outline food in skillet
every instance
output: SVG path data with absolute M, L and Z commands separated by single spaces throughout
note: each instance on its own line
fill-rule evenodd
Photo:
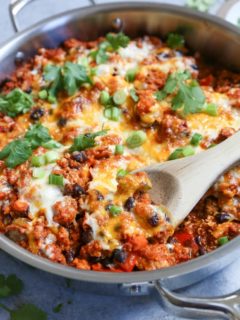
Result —
M 134 170 L 153 163 L 181 158 L 203 151 L 226 139 L 240 128 L 240 76 L 217 67 L 207 66 L 198 54 L 191 54 L 184 45 L 183 37 L 174 33 L 168 35 L 166 42 L 154 37 L 144 37 L 130 41 L 124 34 L 109 34 L 90 43 L 73 39 L 66 40 L 62 47 L 51 49 L 42 48 L 28 63 L 19 62 L 15 72 L 1 85 L 0 108 L 0 168 L 0 198 L 1 202 L 0 225 L 1 232 L 31 252 L 59 263 L 86 270 L 113 271 L 151 270 L 173 265 L 207 253 L 226 243 L 240 233 L 240 167 L 236 167 L 225 174 L 208 192 L 180 226 L 174 231 L 165 212 L 161 206 L 152 202 L 148 192 L 151 188 L 151 182 L 145 173 L 130 174 Z

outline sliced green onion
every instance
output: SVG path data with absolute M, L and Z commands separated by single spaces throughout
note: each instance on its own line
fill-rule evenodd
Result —
M 45 100 L 47 99 L 48 95 L 47 90 L 43 90 L 39 92 L 38 95 L 40 99 Z
M 190 143 L 192 144 L 190 145 L 197 146 L 198 146 L 200 141 L 202 140 L 203 136 L 201 134 L 197 133 L 195 133 L 192 137 Z
M 61 175 L 54 174 L 50 174 L 49 177 L 49 184 L 60 186 L 63 186 L 64 184 L 64 177 Z
M 108 92 L 104 90 L 104 91 L 101 92 L 100 97 L 100 102 L 102 105 L 106 105 L 108 104 L 110 100 L 110 96 Z
M 126 72 L 126 76 L 125 77 L 126 81 L 131 82 L 133 82 L 135 79 L 136 75 L 138 71 L 138 68 L 136 67 L 131 69 L 130 69 Z
M 125 94 L 124 90 L 119 90 L 115 92 L 113 96 L 113 100 L 116 105 L 122 105 L 126 100 L 126 92 Z
M 41 145 L 45 148 L 48 149 L 60 148 L 62 145 L 58 142 L 54 140 L 51 140 Z
M 116 145 L 115 148 L 115 154 L 120 155 L 122 155 L 124 152 L 124 146 L 122 145 Z
M 224 236 L 218 239 L 218 244 L 221 246 L 229 242 L 229 240 L 227 236 Z
M 136 148 L 140 146 L 146 141 L 147 137 L 146 133 L 144 131 L 140 130 L 136 131 L 135 131 L 130 134 L 126 141 L 128 148 L 132 149 Z
M 45 153 L 45 157 L 46 163 L 52 163 L 57 162 L 55 161 L 59 158 L 59 154 L 57 152 L 53 151 L 49 151 Z
M 138 102 L 139 98 L 137 94 L 136 95 L 136 91 L 133 87 L 132 90 L 131 88 L 129 92 L 130 94 L 130 95 L 134 102 Z
M 171 153 L 168 159 L 169 160 L 174 160 L 182 158 L 189 156 L 194 155 L 195 151 L 193 147 L 191 146 L 187 146 L 182 148 L 177 148 L 172 154 Z
M 109 211 L 110 212 L 112 216 L 116 216 L 120 214 L 122 211 L 121 207 L 115 205 L 111 205 L 113 206 L 110 206 Z
M 79 57 L 77 63 L 80 65 L 87 67 L 89 66 L 88 58 L 86 57 Z
M 208 103 L 204 109 L 203 109 L 205 113 L 207 113 L 209 115 L 213 116 L 217 116 L 218 114 L 217 109 L 217 105 L 213 104 L 214 103 L 209 103 L 209 105 Z
M 123 177 L 128 174 L 128 171 L 123 169 L 119 169 L 117 173 L 117 177 Z
M 48 102 L 52 103 L 50 104 L 54 104 L 58 101 L 57 100 L 54 96 L 48 96 Z
M 45 172 L 43 168 L 33 168 L 32 173 L 33 178 L 40 179 L 44 177 L 45 176 Z
M 114 121 L 118 121 L 120 117 L 121 113 L 121 110 L 119 108 L 115 107 L 109 107 L 111 108 L 106 108 L 104 111 L 104 116 L 108 119 Z
M 39 155 L 41 156 L 34 156 L 32 157 L 31 162 L 32 166 L 36 167 L 40 167 L 44 165 L 45 165 L 45 156 L 43 155 Z

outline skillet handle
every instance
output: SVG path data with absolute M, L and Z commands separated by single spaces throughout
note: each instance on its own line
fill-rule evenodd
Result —
M 157 291 L 160 295 L 163 301 L 164 305 L 172 311 L 174 309 L 177 314 L 183 316 L 191 317 L 193 319 L 199 318 L 204 319 L 223 319 L 240 320 L 240 289 L 228 295 L 221 296 L 212 298 L 213 297 L 206 298 L 188 297 L 178 293 L 173 292 L 166 288 L 160 281 L 156 281 L 154 285 Z
M 9 11 L 11 19 L 14 29 L 16 32 L 20 32 L 20 28 L 17 17 L 18 13 L 26 6 L 30 3 L 34 1 L 35 0 L 10 0 Z M 91 5 L 96 5 L 96 4 L 95 0 L 89 0 L 89 1 Z

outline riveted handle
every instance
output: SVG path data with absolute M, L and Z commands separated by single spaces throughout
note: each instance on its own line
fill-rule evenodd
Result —
M 172 309 L 174 308 L 175 312 L 179 315 L 193 318 L 212 319 L 218 319 L 240 320 L 240 290 L 227 295 L 216 297 L 201 298 L 193 297 L 188 297 L 178 293 L 173 292 L 166 288 L 160 281 L 156 281 L 154 285 L 161 297 L 163 301 L 165 306 Z
M 35 0 L 10 0 L 9 11 L 12 23 L 14 28 L 16 32 L 20 32 L 21 31 L 19 23 L 17 18 L 18 14 L 23 8 Z M 90 3 L 90 5 L 96 5 L 96 4 L 95 0 L 88 0 Z

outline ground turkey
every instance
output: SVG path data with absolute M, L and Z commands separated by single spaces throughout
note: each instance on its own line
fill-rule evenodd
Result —
M 68 196 L 64 196 L 63 200 L 56 202 L 53 206 L 54 216 L 53 220 L 58 223 L 65 226 L 70 224 L 73 222 L 78 211 L 77 206 L 77 201 L 74 199 Z

